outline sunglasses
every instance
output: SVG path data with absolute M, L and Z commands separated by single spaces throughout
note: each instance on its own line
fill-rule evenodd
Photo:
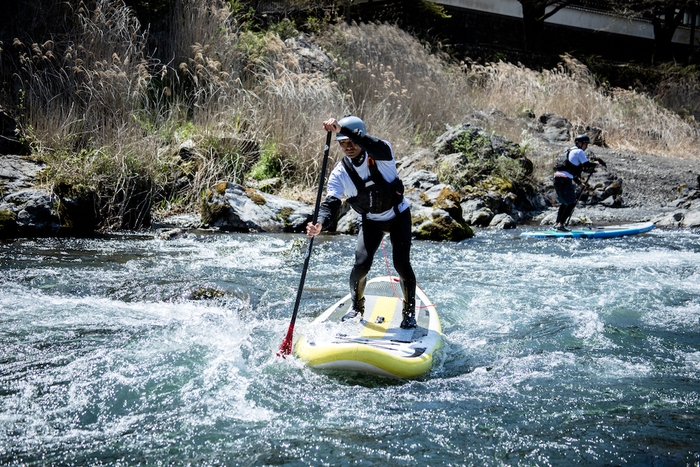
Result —
M 347 139 L 349 140 L 344 140 L 338 141 L 338 142 L 340 146 L 346 148 L 344 147 L 350 148 L 354 146 L 354 144 L 351 140 Z

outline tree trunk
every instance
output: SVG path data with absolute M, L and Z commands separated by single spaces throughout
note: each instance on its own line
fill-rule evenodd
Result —
M 691 7 L 690 15 L 691 19 L 691 29 L 690 34 L 689 45 L 688 64 L 692 63 L 693 58 L 695 50 L 695 43 L 696 23 L 697 15 L 695 7 Z
M 663 8 L 663 13 L 655 15 L 652 22 L 654 30 L 654 49 L 652 59 L 652 63 L 661 63 L 672 59 L 672 40 L 676 30 L 679 25 L 685 11 L 682 7 L 677 14 L 673 6 L 668 5 Z
M 542 43 L 544 32 L 544 27 L 545 5 L 533 4 L 529 2 L 521 2 L 523 15 L 524 38 L 526 50 L 530 52 L 540 52 L 542 49 Z

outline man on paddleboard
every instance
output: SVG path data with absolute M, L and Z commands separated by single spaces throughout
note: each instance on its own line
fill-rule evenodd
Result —
M 575 137 L 575 146 L 569 149 L 564 153 L 558 157 L 554 167 L 555 172 L 554 177 L 554 186 L 560 206 L 557 215 L 555 229 L 559 231 L 568 231 L 566 224 L 575 207 L 578 200 L 576 194 L 576 190 L 573 182 L 576 181 L 580 183 L 580 178 L 581 174 L 584 170 L 590 173 L 594 171 L 599 162 L 590 162 L 585 152 L 590 143 L 589 136 L 582 134 Z
M 374 256 L 380 245 L 385 233 L 389 234 L 393 251 L 393 265 L 401 280 L 404 296 L 403 318 L 400 327 L 405 329 L 416 328 L 415 309 L 416 278 L 410 262 L 411 232 L 411 217 L 409 204 L 403 196 L 403 185 L 398 176 L 393 150 L 390 143 L 367 134 L 364 122 L 356 116 L 347 116 L 339 120 L 331 118 L 323 122 L 324 131 L 336 133 L 336 138 L 345 156 L 334 168 L 329 176 L 326 197 L 320 207 L 317 224 L 308 223 L 306 230 L 308 237 L 316 236 L 336 219 L 342 204 L 341 198 L 345 195 L 347 203 L 362 217 L 355 253 L 355 262 L 349 278 L 352 307 L 344 319 L 364 314 L 364 293 L 366 281 Z

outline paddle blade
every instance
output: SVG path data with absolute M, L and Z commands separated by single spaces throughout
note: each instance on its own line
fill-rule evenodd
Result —
M 286 356 L 291 354 L 292 350 L 293 337 L 293 333 L 294 325 L 290 324 L 287 334 L 283 340 L 277 353 L 278 357 L 286 358 Z

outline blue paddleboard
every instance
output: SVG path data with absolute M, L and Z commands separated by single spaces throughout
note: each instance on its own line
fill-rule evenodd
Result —
M 535 238 L 608 238 L 634 235 L 644 233 L 652 230 L 654 226 L 654 222 L 643 222 L 639 223 L 601 227 L 589 226 L 584 226 L 571 228 L 569 232 L 564 232 L 553 229 L 534 231 L 527 231 L 520 234 L 521 237 Z

